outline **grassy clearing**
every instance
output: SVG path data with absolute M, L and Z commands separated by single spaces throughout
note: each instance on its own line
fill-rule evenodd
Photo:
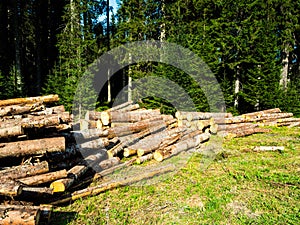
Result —
M 68 206 L 56 208 L 52 224 L 175 224 L 298 224 L 300 220 L 300 129 L 274 128 L 271 133 L 254 135 L 244 138 L 239 138 L 224 142 L 222 151 L 217 157 L 205 170 L 201 169 L 202 154 L 195 154 L 186 165 L 179 172 L 165 180 L 154 185 L 146 186 L 132 186 L 116 189 L 90 198 L 79 200 Z M 252 147 L 262 145 L 276 145 L 285 146 L 285 150 L 281 152 L 253 152 Z

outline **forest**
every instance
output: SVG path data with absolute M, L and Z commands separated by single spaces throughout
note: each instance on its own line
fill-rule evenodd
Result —
M 293 112 L 296 117 L 300 115 L 300 1 L 256 0 L 243 0 L 239 1 L 227 0 L 129 0 L 117 1 L 119 7 L 113 8 L 110 0 L 1 0 L 0 5 L 0 63 L 0 99 L 48 94 L 59 94 L 60 104 L 64 104 L 68 111 L 72 109 L 73 98 L 80 79 L 90 64 L 109 50 L 129 42 L 151 40 L 158 40 L 177 44 L 192 51 L 208 65 L 221 87 L 224 97 L 227 111 L 238 114 L 278 107 L 284 111 Z M 147 62 L 132 65 L 117 72 L 100 93 L 96 107 L 100 110 L 111 106 L 121 89 L 133 80 L 149 76 L 163 77 L 173 81 L 182 87 L 193 101 L 198 111 L 210 111 L 207 101 L 202 89 L 184 72 L 172 66 L 155 62 Z M 174 112 L 172 104 L 166 100 L 150 95 L 142 101 L 146 107 L 158 108 L 167 113 Z M 101 76 L 108 77 L 104 71 Z

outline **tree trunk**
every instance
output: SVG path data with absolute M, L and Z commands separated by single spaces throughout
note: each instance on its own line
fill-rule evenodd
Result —
M 24 184 L 31 186 L 33 186 L 46 183 L 63 178 L 67 177 L 67 171 L 65 170 L 62 170 L 58 171 L 42 174 L 29 177 L 25 177 L 25 178 L 18 179 L 18 181 Z
M 59 99 L 58 95 L 49 95 L 45 96 L 32 97 L 24 98 L 20 98 L 4 100 L 0 100 L 0 106 L 16 105 L 21 104 L 31 104 L 39 102 L 43 102 L 44 104 L 48 104 L 58 102 L 59 100 Z
M 284 57 L 282 61 L 283 68 L 282 69 L 280 81 L 280 85 L 284 91 L 287 89 L 288 79 L 289 62 L 289 56 L 288 45 L 286 45 L 285 49 L 283 53 L 284 53 Z
M 0 178 L 0 195 L 3 195 L 12 197 L 19 196 L 22 192 L 22 185 L 20 183 L 13 180 L 9 179 Z
M 8 179 L 6 178 L 13 179 L 17 179 L 35 175 L 45 173 L 49 171 L 49 166 L 47 161 L 42 161 L 44 162 L 36 163 L 33 165 L 24 165 L 16 166 L 3 170 L 0 171 L 0 177 L 3 178 Z
M 16 142 L 6 143 L 0 143 L 0 158 L 9 157 L 16 157 L 28 155 L 34 155 L 43 154 L 49 152 L 54 152 L 65 151 L 65 138 L 63 137 L 57 137 L 53 138 L 47 138 L 35 140 L 29 140 Z
M 19 224 L 26 225 L 35 225 L 39 224 L 40 216 L 41 212 L 39 208 L 28 206 L 22 206 L 24 207 L 8 205 L 10 206 L 3 205 L 5 206 L 0 205 L 0 224 L 3 225 L 21 225 Z

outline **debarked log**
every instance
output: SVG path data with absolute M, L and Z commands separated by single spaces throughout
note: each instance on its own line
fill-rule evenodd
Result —
M 65 138 L 63 137 L 57 137 L 53 138 L 47 138 L 34 140 L 30 140 L 15 142 L 4 143 L 0 143 L 0 158 L 9 157 L 17 157 L 21 156 L 30 155 L 43 154 L 47 152 L 54 152 L 65 151 Z

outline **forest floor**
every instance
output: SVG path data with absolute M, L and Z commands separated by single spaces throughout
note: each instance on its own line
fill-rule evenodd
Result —
M 115 189 L 96 196 L 78 200 L 67 206 L 56 208 L 52 219 L 52 224 L 89 224 L 93 225 L 98 224 L 194 224 L 299 224 L 300 218 L 300 128 L 272 128 L 272 132 L 264 134 L 257 134 L 242 138 L 232 139 L 223 143 L 222 151 L 215 160 L 211 162 L 207 168 L 201 169 L 199 162 L 203 159 L 203 155 L 196 153 L 190 158 L 189 162 L 174 175 L 154 185 L 138 186 L 129 186 Z M 252 147 L 264 145 L 285 146 L 285 151 L 259 152 L 254 152 Z

